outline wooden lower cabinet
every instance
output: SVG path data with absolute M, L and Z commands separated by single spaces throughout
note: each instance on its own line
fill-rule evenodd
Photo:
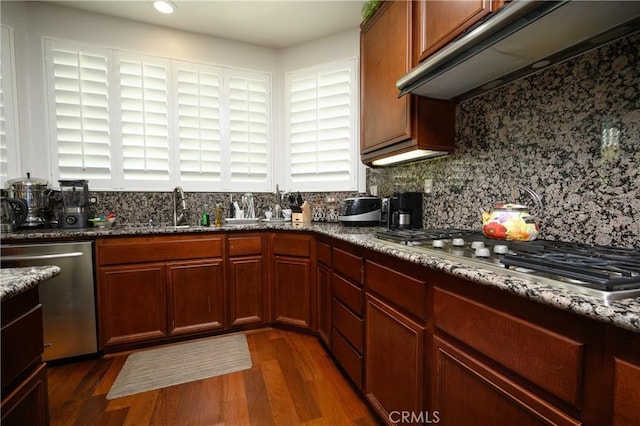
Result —
M 272 233 L 270 243 L 272 258 L 271 263 L 272 307 L 273 323 L 316 331 L 316 324 L 317 310 L 311 308 L 316 306 L 316 271 L 315 246 L 312 235 L 295 232 L 290 233 Z
M 332 299 L 331 292 L 331 271 L 327 266 L 319 265 L 317 269 L 318 306 L 318 337 L 331 349 L 331 331 L 332 327 L 331 312 Z
M 49 425 L 48 404 L 48 396 L 46 364 L 41 363 L 37 369 L 3 400 L 0 409 L 2 416 L 0 422 L 3 426 L 28 426 Z
M 311 272 L 311 261 L 307 259 L 283 257 L 276 257 L 273 262 L 274 322 L 307 329 L 311 328 L 310 280 Z
M 42 306 L 39 302 L 39 293 L 37 287 L 33 287 L 22 293 L 3 299 L 0 307 L 1 319 L 1 331 L 0 335 L 1 351 L 1 370 L 0 374 L 1 386 L 0 424 L 4 426 L 40 426 L 49 424 L 48 407 L 47 373 L 46 364 L 42 361 L 43 345 L 43 323 Z
M 266 233 L 246 233 L 228 234 L 227 239 L 227 253 L 228 257 L 227 266 L 227 291 L 229 326 L 236 327 L 266 323 L 269 310 L 268 274 L 267 265 L 264 260 L 267 248 L 266 242 Z
M 237 326 L 251 324 L 259 324 L 265 321 L 265 294 L 266 281 L 264 277 L 264 272 L 265 268 L 262 256 L 250 256 L 252 257 L 235 258 L 229 260 L 229 289 L 228 293 L 229 301 L 229 320 L 231 326 Z
M 203 331 L 220 329 L 224 328 L 224 269 L 222 260 L 203 260 L 205 261 L 175 262 L 167 264 L 168 278 L 168 322 L 170 335 L 188 334 Z
M 151 263 L 131 265 L 103 267 L 99 270 L 98 303 L 100 339 L 101 347 L 133 343 L 167 336 L 167 322 L 166 267 L 165 263 Z
M 403 413 L 413 413 L 416 417 L 425 412 L 424 395 L 424 382 L 425 328 L 383 301 L 367 293 L 366 297 L 365 350 L 365 396 L 381 419 L 388 424 L 394 424 Z M 408 423 L 422 423 L 422 420 Z
M 613 412 L 613 424 L 621 426 L 635 424 L 640 424 L 640 363 L 633 363 L 621 358 L 617 358 L 613 361 L 615 366 L 614 373 L 614 389 Z
M 442 425 L 456 425 L 465 426 L 474 424 L 531 426 L 536 425 L 577 425 L 581 424 L 536 395 L 521 387 L 505 376 L 439 337 L 434 337 L 436 367 L 435 376 L 436 401 L 434 409 Z
M 611 349 L 609 360 L 612 367 L 613 384 L 612 403 L 612 422 L 613 426 L 640 425 L 640 336 L 636 333 L 611 327 L 608 331 L 607 347 Z

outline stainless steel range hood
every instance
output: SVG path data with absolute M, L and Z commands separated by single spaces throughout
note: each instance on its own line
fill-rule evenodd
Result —
M 640 29 L 640 1 L 545 1 L 515 0 L 425 60 L 396 83 L 401 95 L 411 93 L 436 99 L 460 100 L 465 99 L 573 57 Z

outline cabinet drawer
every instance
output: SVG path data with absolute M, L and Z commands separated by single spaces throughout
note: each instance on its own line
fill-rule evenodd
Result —
M 535 384 L 576 407 L 581 406 L 581 387 L 585 356 L 585 346 L 582 342 L 576 341 L 536 325 L 461 296 L 435 287 L 434 294 L 434 323 L 437 328 L 456 338 Z
M 42 305 L 38 305 L 12 322 L 3 325 L 1 332 L 1 351 L 2 355 L 1 364 L 1 381 L 3 390 L 32 364 L 40 359 L 43 349 Z
M 347 374 L 356 385 L 358 389 L 362 389 L 363 365 L 363 358 L 348 342 L 342 335 L 341 333 L 334 328 L 332 334 L 332 353 L 343 368 Z
M 339 300 L 358 315 L 362 317 L 364 308 L 363 293 L 361 288 L 357 287 L 342 277 L 334 273 L 332 276 L 332 295 Z
M 252 255 L 258 255 L 262 254 L 262 238 L 258 235 L 253 235 L 251 236 L 228 236 L 227 240 L 228 244 L 228 253 L 230 257 Z
M 427 317 L 426 294 L 426 284 L 423 280 L 419 280 L 373 262 L 367 260 L 365 263 L 365 282 L 367 287 L 371 290 L 395 304 L 404 310 L 414 315 L 425 322 Z
M 273 238 L 273 255 L 284 255 L 300 257 L 309 257 L 311 253 L 311 238 L 302 236 L 302 237 L 281 236 L 279 235 Z
M 362 282 L 362 259 L 359 257 L 338 249 L 334 247 L 332 257 L 333 265 L 333 269 L 341 273 L 352 280 L 360 286 Z
M 334 298 L 332 306 L 332 318 L 333 326 L 340 331 L 359 353 L 363 353 L 363 327 L 364 321 L 356 316 L 344 306 L 344 305 Z
M 332 263 L 331 254 L 331 247 L 329 244 L 318 242 L 317 247 L 317 257 L 319 262 L 327 266 L 331 267 Z
M 98 265 L 104 265 L 138 263 L 160 261 L 168 261 L 207 258 L 217 258 L 222 256 L 222 246 L 223 236 L 194 236 L 180 237 L 152 237 L 130 238 L 100 239 L 96 242 Z

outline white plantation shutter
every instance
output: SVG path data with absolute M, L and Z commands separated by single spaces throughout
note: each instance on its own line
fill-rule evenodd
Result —
M 311 69 L 287 74 L 287 117 L 289 160 L 290 171 L 289 182 L 290 187 L 306 190 L 356 190 L 356 119 L 356 96 L 355 59 Z
M 248 190 L 263 191 L 269 190 L 271 177 L 270 168 L 271 159 L 269 149 L 271 143 L 270 120 L 270 79 L 268 75 L 227 70 L 229 74 L 226 80 L 228 95 L 229 136 L 229 178 L 235 188 L 243 188 Z
M 51 138 L 54 178 L 88 179 L 92 189 L 170 190 L 174 185 L 183 185 L 184 189 L 194 191 L 234 190 L 239 191 L 271 191 L 271 79 L 269 74 L 244 71 L 96 48 L 66 41 L 46 40 L 47 85 L 49 102 L 49 125 Z
M 122 129 L 122 161 L 124 181 L 127 186 L 162 189 L 170 187 L 169 128 L 169 61 L 154 58 L 123 55 L 119 59 L 120 108 Z
M 0 67 L 0 186 L 4 188 L 6 180 L 20 176 L 18 140 L 17 111 L 15 92 L 15 88 L 13 56 L 13 41 L 12 32 L 9 27 L 2 26 L 0 42 L 1 46 Z
M 199 182 L 202 189 L 219 189 L 222 181 L 221 148 L 221 127 L 220 104 L 222 80 L 222 69 L 189 63 L 174 63 L 174 75 L 178 120 L 178 148 L 180 181 L 184 184 L 191 182 L 193 187 L 197 187 Z
M 108 70 L 108 53 L 103 50 L 59 46 L 53 41 L 47 40 L 48 61 L 47 61 L 49 88 L 53 93 L 50 97 L 50 108 L 53 124 L 54 150 L 53 155 L 57 160 L 57 166 L 54 170 L 54 177 L 61 179 L 82 179 L 108 181 L 111 177 L 110 142 L 109 129 Z

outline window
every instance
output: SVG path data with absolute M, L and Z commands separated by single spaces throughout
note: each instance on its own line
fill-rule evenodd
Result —
M 53 138 L 54 178 L 87 178 L 93 189 L 167 190 L 176 185 L 194 191 L 234 190 L 271 191 L 270 114 L 271 79 L 268 74 L 244 71 L 77 45 L 72 43 L 46 40 L 48 85 L 52 134 Z
M 205 185 L 215 183 L 220 186 L 222 181 L 221 157 L 222 145 L 221 110 L 222 70 L 217 68 L 188 63 L 178 63 L 175 71 L 174 82 L 176 86 L 178 113 L 179 150 L 178 150 L 180 177 L 182 183 L 188 182 L 206 189 Z
M 121 121 L 122 165 L 123 178 L 129 187 L 149 188 L 148 181 L 166 188 L 171 187 L 170 174 L 169 143 L 170 139 L 169 106 L 169 80 L 170 62 L 162 59 L 116 54 L 120 100 L 119 105 Z
M 52 93 L 50 105 L 53 134 L 56 142 L 53 146 L 52 158 L 56 158 L 58 175 L 54 174 L 55 179 L 88 179 L 93 183 L 100 182 L 98 186 L 109 185 L 112 175 L 112 160 L 110 143 L 108 81 L 108 72 L 109 64 L 107 51 L 96 49 L 79 49 L 70 47 L 51 47 L 48 51 L 47 63 L 51 65 L 51 72 L 48 76 L 48 88 Z
M 355 58 L 347 61 L 329 64 L 309 69 L 287 73 L 286 78 L 287 102 L 287 157 L 290 171 L 287 181 L 288 187 L 307 191 L 328 190 L 357 190 L 358 163 L 356 156 L 357 151 L 356 76 Z
M 13 36 L 12 29 L 2 25 L 0 45 L 2 46 L 0 60 L 0 184 L 3 188 L 8 179 L 20 176 L 20 171 L 16 97 L 15 92 Z
M 270 137 L 269 129 L 270 125 L 269 106 L 267 97 L 269 81 L 263 78 L 259 78 L 245 73 L 236 73 L 227 79 L 229 106 L 230 176 L 230 181 L 236 183 L 242 183 L 243 190 L 250 190 L 255 185 L 268 179 L 270 175 L 270 157 L 269 153 Z

